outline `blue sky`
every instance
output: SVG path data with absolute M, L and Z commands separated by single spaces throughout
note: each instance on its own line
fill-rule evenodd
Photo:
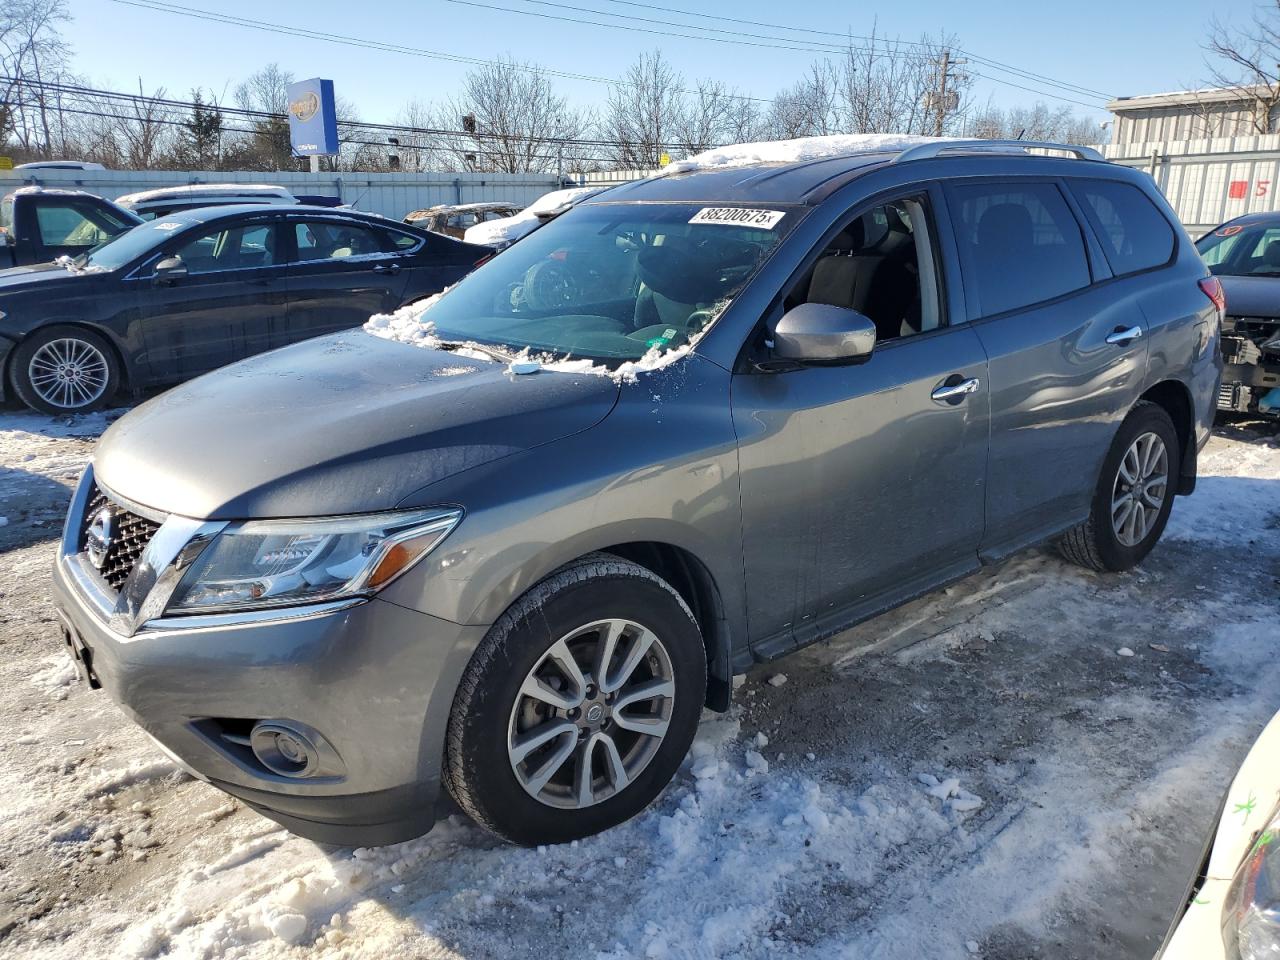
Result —
M 1118 96 L 1203 85 L 1205 72 L 1201 47 L 1211 13 L 1243 23 L 1255 5 L 1250 2 L 1105 2 L 1082 0 L 1066 3 L 977 4 L 938 0 L 838 3 L 820 0 L 651 0 L 654 4 L 702 13 L 864 35 L 876 24 L 880 33 L 910 39 L 942 28 L 957 35 L 964 50 L 1034 72 Z M 324 76 L 371 121 L 390 121 L 407 100 L 440 98 L 455 90 L 466 66 L 426 58 L 340 46 L 318 40 L 283 36 L 140 9 L 107 0 L 72 0 L 73 23 L 65 31 L 74 48 L 75 70 L 96 84 L 122 89 L 166 87 L 170 96 L 184 97 L 193 86 L 231 91 L 238 79 L 274 60 L 299 77 Z M 616 76 L 641 52 L 658 48 L 689 79 L 713 76 L 763 98 L 797 78 L 816 54 L 649 35 L 631 30 L 604 29 L 457 5 L 446 0 L 276 0 L 174 0 L 181 5 L 338 34 L 484 58 L 507 53 L 554 69 L 598 76 Z M 575 6 L 757 33 L 775 32 L 756 27 L 706 21 L 600 0 L 562 0 Z M 1043 95 L 980 79 L 974 93 L 1003 107 L 1055 100 Z M 587 81 L 557 80 L 558 89 L 579 103 L 599 104 L 606 88 Z M 486 0 L 493 4 L 574 17 L 574 12 L 515 0 Z M 1072 105 L 1079 112 L 1106 119 L 1105 111 Z M 1015 82 L 1052 91 L 1037 82 L 1008 76 Z M 1064 94 L 1101 104 L 1103 98 Z M 988 77 L 1006 76 L 982 66 Z

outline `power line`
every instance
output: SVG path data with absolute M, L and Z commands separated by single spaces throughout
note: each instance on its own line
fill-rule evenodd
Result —
M 616 141 L 526 136 L 514 136 L 433 128 L 362 123 L 358 121 L 339 121 L 338 125 L 356 131 L 375 130 L 455 138 L 458 142 L 440 146 L 439 150 L 457 153 L 473 153 L 481 156 L 500 157 L 516 154 L 522 158 L 554 161 L 616 163 L 616 157 L 529 153 L 519 147 L 504 152 L 474 141 L 513 141 L 538 147 L 591 146 L 611 148 L 620 146 Z M 0 76 L 0 82 L 12 83 L 16 87 L 42 90 L 81 101 L 103 100 L 126 103 L 155 105 L 172 109 L 194 110 L 196 102 L 87 87 L 79 85 Z M 200 103 L 201 108 L 244 119 L 255 120 L 286 121 L 286 116 L 265 111 Z M 383 147 L 393 146 L 383 141 L 373 141 L 347 136 L 341 141 L 348 144 Z M 185 126 L 185 121 L 135 116 L 129 119 L 172 126 Z M 82 111 L 55 105 L 54 109 L 77 115 L 103 116 L 101 111 Z M 258 134 L 262 131 L 251 128 L 223 127 L 224 132 Z M 399 148 L 419 150 L 433 149 L 428 146 L 400 143 Z
M 110 0 L 116 4 L 260 31 L 385 52 L 477 66 L 503 65 L 527 72 L 614 86 L 620 85 L 621 80 L 538 66 L 492 60 L 368 39 L 324 32 L 305 28 L 240 17 L 208 10 L 186 7 L 157 0 Z M 769 104 L 772 99 L 736 94 L 725 94 L 728 98 Z M 696 93 L 691 90 L 683 90 L 684 93 Z
M 338 126 L 358 130 L 371 130 L 459 138 L 466 140 L 493 140 L 497 141 L 518 140 L 569 146 L 588 146 L 611 147 L 620 146 L 616 140 L 528 135 L 511 135 L 481 131 L 472 131 L 348 120 L 338 120 Z M 95 88 L 80 85 L 0 76 L 1 81 L 73 95 L 160 105 L 177 109 L 193 110 L 198 105 L 191 101 Z M 199 106 L 225 114 L 251 119 L 283 121 L 287 120 L 286 114 L 208 103 Z M 676 143 L 662 143 L 663 147 L 675 147 Z
M 117 4 L 261 31 L 380 51 L 480 66 L 491 66 L 502 62 L 487 59 L 331 33 L 247 18 L 155 0 L 111 0 Z M 573 23 L 696 40 L 707 40 L 831 56 L 849 48 L 851 40 L 875 41 L 879 38 L 747 21 L 741 23 L 837 37 L 843 40 L 842 44 L 819 42 L 773 43 L 663 31 L 621 24 L 611 24 L 482 3 L 472 0 L 444 0 L 449 2 L 497 11 Z M 958 51 L 992 70 L 1011 73 L 1027 80 L 1107 100 L 1112 95 L 1071 84 L 1067 84 L 965 51 Z M 621 80 L 532 65 L 507 63 L 512 67 L 530 72 L 614 86 L 621 85 Z M 1101 105 L 971 71 L 973 76 L 1037 95 L 1094 109 Z M 625 16 L 541 0 L 523 1 L 618 18 Z M 886 48 L 883 55 L 893 58 L 929 59 L 925 55 Z M 760 103 L 771 103 L 773 99 L 727 92 L 727 98 Z M 892 46 L 928 47 L 919 41 L 893 41 Z M 676 12 L 672 9 L 633 2 L 629 5 Z M 730 22 L 740 22 L 730 18 L 715 18 L 705 14 L 685 14 Z M 707 30 L 693 25 L 670 24 L 690 30 Z M 697 91 L 685 89 L 679 92 L 691 94 Z M 788 38 L 764 38 L 784 41 Z
M 629 0 L 601 0 L 607 2 L 625 6 L 676 14 L 688 17 L 821 36 L 831 37 L 846 41 L 850 39 L 871 42 L 891 43 L 896 46 L 912 46 L 931 51 L 934 45 L 924 41 L 897 40 L 889 41 L 885 38 L 804 27 L 709 14 Z M 1009 72 L 1022 77 L 1082 94 L 1114 99 L 1114 94 L 1067 82 L 1020 68 L 1004 62 L 985 57 L 968 50 L 957 50 L 960 54 L 992 68 Z
M 781 43 L 769 43 L 753 40 L 672 32 L 632 24 L 612 23 L 509 7 L 472 0 L 443 0 L 452 4 L 568 23 L 663 36 L 751 47 L 820 54 L 829 56 L 843 51 L 832 45 L 793 45 Z M 996 77 L 974 73 L 973 74 L 994 83 L 1010 86 L 1046 97 L 1095 109 L 1101 105 L 1097 102 L 1087 102 L 1050 91 L 1031 88 Z M 621 17 L 625 15 L 612 14 L 541 0 L 522 0 L 545 6 L 565 8 L 602 16 Z M 906 56 L 919 60 L 932 58 L 917 54 L 904 55 L 900 52 L 886 51 L 885 56 L 901 59 Z M 701 29 L 690 25 L 666 24 L 689 29 Z

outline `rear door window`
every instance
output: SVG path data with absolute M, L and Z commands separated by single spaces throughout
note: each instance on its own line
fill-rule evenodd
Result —
M 966 280 L 966 292 L 975 302 L 978 316 L 989 316 L 1040 303 L 1089 286 L 1091 278 L 1080 226 L 1057 185 L 1050 182 L 947 184 L 948 198 Z
M 355 257 L 383 254 L 387 250 L 385 235 L 372 227 L 351 222 L 327 221 L 294 221 L 298 261 L 346 260 Z
M 1070 182 L 1070 187 L 1087 216 L 1092 220 L 1095 231 L 1102 243 L 1105 255 L 1113 271 L 1118 276 L 1165 265 L 1172 256 L 1176 240 L 1173 228 L 1149 198 L 1136 186 L 1118 182 L 1078 180 Z

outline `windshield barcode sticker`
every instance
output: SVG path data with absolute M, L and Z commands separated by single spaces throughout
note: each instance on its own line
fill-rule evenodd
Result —
M 772 230 L 785 215 L 785 211 L 767 210 L 747 208 L 703 208 L 690 219 L 689 224 L 706 224 L 729 225 Z

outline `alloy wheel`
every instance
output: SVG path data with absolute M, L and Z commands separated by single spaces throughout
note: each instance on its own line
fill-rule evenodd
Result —
M 1168 489 L 1168 453 L 1165 443 L 1156 433 L 1146 432 L 1137 437 L 1129 447 L 1121 461 L 1113 486 L 1111 506 L 1112 528 L 1120 544 L 1134 548 L 1146 538 L 1160 514 Z
M 670 725 L 676 693 L 672 660 L 657 634 L 632 620 L 610 619 L 585 624 L 556 641 L 527 674 L 514 703 L 509 721 L 508 748 L 509 761 L 521 787 L 538 801 L 557 808 L 576 809 L 600 803 L 621 792 L 645 769 L 658 751 Z
M 76 338 L 59 338 L 44 344 L 35 350 L 28 364 L 28 377 L 34 390 L 41 400 L 55 407 L 71 410 L 87 406 L 99 399 L 107 388 L 109 377 L 107 360 L 100 350 L 92 344 Z

